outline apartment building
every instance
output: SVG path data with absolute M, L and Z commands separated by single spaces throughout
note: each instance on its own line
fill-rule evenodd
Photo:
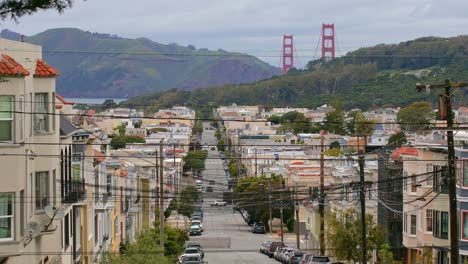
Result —
M 3 155 L 0 161 L 2 183 L 0 189 L 0 260 L 4 263 L 62 263 L 62 249 L 61 238 L 62 222 L 45 214 L 45 208 L 50 205 L 60 206 L 59 153 L 59 121 L 55 107 L 55 77 L 60 74 L 42 59 L 42 50 L 40 46 L 0 38 L 0 148 Z

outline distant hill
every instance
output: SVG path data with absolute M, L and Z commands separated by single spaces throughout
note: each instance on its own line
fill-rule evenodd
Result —
M 197 90 L 190 93 L 174 90 L 150 94 L 128 100 L 126 104 L 149 104 L 162 107 L 183 102 L 192 106 L 205 105 L 210 102 L 214 104 L 249 104 L 271 106 L 292 106 L 315 107 L 328 102 L 333 98 L 340 98 L 347 108 L 359 107 L 364 108 L 384 106 L 403 106 L 418 100 L 427 100 L 436 104 L 438 94 L 435 92 L 430 95 L 416 93 L 415 83 L 442 83 L 446 78 L 455 81 L 468 81 L 468 35 L 450 38 L 427 37 L 392 45 L 383 44 L 350 52 L 344 56 L 327 62 L 317 60 L 309 62 L 307 70 L 291 70 L 285 75 L 247 84 L 237 85 L 227 85 Z M 457 92 L 455 99 L 455 104 L 468 104 L 468 88 Z
M 197 49 L 191 45 L 185 47 L 175 44 L 164 45 L 145 38 L 133 39 L 122 38 L 114 35 L 88 32 L 72 28 L 61 28 L 48 30 L 33 36 L 25 37 L 26 42 L 42 45 L 45 60 L 59 70 L 61 74 L 57 79 L 57 91 L 67 97 L 132 97 L 147 93 L 175 88 L 186 90 L 228 84 L 234 84 L 247 83 L 264 79 L 280 73 L 279 69 L 271 66 L 255 57 L 240 53 L 233 53 L 220 50 L 212 51 L 205 49 Z M 11 32 L 4 32 L 11 36 Z

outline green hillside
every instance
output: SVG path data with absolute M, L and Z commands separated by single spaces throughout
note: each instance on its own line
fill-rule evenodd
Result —
M 61 74 L 57 79 L 57 89 L 63 96 L 72 97 L 130 97 L 142 94 L 174 88 L 189 90 L 196 88 L 214 86 L 229 83 L 235 84 L 252 82 L 268 78 L 275 74 L 279 74 L 279 70 L 261 61 L 254 57 L 239 53 L 232 53 L 220 50 L 212 51 L 205 49 L 197 49 L 190 45 L 186 47 L 175 44 L 163 45 L 144 38 L 134 39 L 121 38 L 113 35 L 93 33 L 71 28 L 49 29 L 37 35 L 27 37 L 25 41 L 43 46 L 45 60 L 59 70 Z
M 227 85 L 196 90 L 191 92 L 184 92 L 173 90 L 161 93 L 155 93 L 127 100 L 127 104 L 141 105 L 153 104 L 154 108 L 184 103 L 194 106 L 203 105 L 210 103 L 226 105 L 231 103 L 273 106 L 294 106 L 315 107 L 328 102 L 333 98 L 340 98 L 347 108 L 368 108 L 374 106 L 403 106 L 418 100 L 428 100 L 437 103 L 437 94 L 428 95 L 424 94 L 418 94 L 415 89 L 415 83 L 425 83 L 442 82 L 447 78 L 453 81 L 468 80 L 468 35 L 454 38 L 424 38 L 393 45 L 379 45 L 368 48 L 363 48 L 326 63 L 319 60 L 309 62 L 308 69 L 301 71 L 295 70 L 290 72 L 286 75 L 248 84 L 238 85 Z M 460 91 L 456 97 L 456 104 L 465 104 L 468 100 L 468 91 Z

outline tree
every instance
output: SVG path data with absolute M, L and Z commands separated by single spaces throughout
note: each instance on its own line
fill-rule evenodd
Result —
M 218 140 L 217 146 L 218 150 L 224 152 L 225 150 L 225 142 L 223 138 L 219 139 L 221 140 Z
M 237 185 L 234 189 L 234 201 L 236 206 L 244 210 L 248 213 L 251 222 L 263 222 L 266 227 L 269 219 L 269 203 L 272 202 L 272 216 L 279 218 L 280 214 L 280 206 L 288 207 L 290 209 L 292 206 L 291 195 L 290 191 L 282 190 L 283 186 L 283 180 L 281 175 L 272 174 L 269 180 L 270 188 L 268 189 L 268 179 L 263 175 L 259 177 L 248 177 L 240 179 Z M 285 209 L 284 212 L 284 223 L 287 223 L 289 219 L 293 217 L 292 210 Z
M 361 258 L 361 251 L 360 246 L 362 238 L 361 229 L 361 220 L 354 209 L 349 209 L 343 212 L 338 217 L 337 213 L 332 212 L 327 214 L 326 219 L 327 226 L 326 235 L 326 240 L 330 242 L 333 254 L 340 260 L 346 260 L 352 262 L 359 262 Z M 366 233 L 367 246 L 370 248 L 380 248 L 384 242 L 384 230 L 374 222 L 372 215 L 366 215 L 367 235 Z M 368 253 L 368 260 L 370 257 L 370 250 Z
M 207 157 L 207 151 L 197 150 L 192 150 L 194 151 L 189 151 L 185 157 L 184 158 L 184 171 L 189 171 L 194 170 L 196 171 L 205 169 L 205 161 Z
M 281 118 L 279 116 L 273 115 L 274 116 L 269 116 L 271 117 L 267 118 L 267 121 L 271 122 L 272 125 L 276 125 L 280 123 Z
M 25 15 L 29 15 L 34 13 L 40 10 L 54 9 L 61 13 L 66 9 L 72 7 L 74 0 L 27 0 L 29 1 L 21 0 L 4 0 L 0 5 L 0 17 L 3 21 L 9 18 L 16 21 L 21 17 Z
M 195 208 L 195 204 L 198 199 L 200 198 L 200 194 L 194 186 L 187 186 L 181 191 L 180 196 L 180 201 L 178 205 L 178 212 L 183 215 L 189 217 L 192 215 Z
M 394 145 L 399 147 L 402 145 L 407 143 L 407 139 L 405 133 L 402 131 L 399 132 L 389 137 L 388 145 Z
M 332 106 L 335 110 L 327 113 L 326 114 L 326 118 L 325 116 L 326 121 L 323 125 L 323 129 L 330 132 L 336 134 L 343 135 L 345 134 L 344 123 L 344 114 L 342 102 L 335 98 L 332 102 Z
M 113 149 L 116 149 L 125 148 L 126 144 L 129 143 L 145 143 L 146 141 L 142 137 L 138 136 L 119 135 L 112 138 L 110 145 Z
M 101 104 L 107 109 L 117 106 L 115 105 L 117 105 L 113 99 L 105 99 L 105 101 Z
M 397 114 L 397 121 L 400 125 L 402 131 L 408 131 L 420 133 L 429 128 L 432 120 L 434 117 L 431 104 L 423 101 L 418 101 L 420 102 L 415 102 L 400 110 Z

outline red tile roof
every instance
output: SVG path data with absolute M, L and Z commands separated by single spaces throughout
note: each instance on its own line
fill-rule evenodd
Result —
M 76 103 L 69 101 L 65 100 L 63 97 L 58 94 L 56 94 L 55 97 L 64 104 L 67 105 L 73 105 Z
M 1 54 L 0 67 L 0 75 L 3 76 L 27 76 L 30 74 L 29 71 L 25 69 L 22 65 L 18 63 L 11 57 L 5 54 Z
M 106 155 L 102 153 L 97 150 L 94 150 L 94 161 L 99 162 L 101 162 L 105 160 L 106 159 Z
M 59 75 L 60 73 L 51 66 L 41 59 L 37 59 L 36 67 L 34 75 L 36 77 L 55 77 Z
M 391 154 L 391 158 L 394 159 L 400 159 L 401 157 L 401 155 L 407 155 L 418 156 L 418 150 L 414 148 L 408 147 L 401 147 L 397 149 Z

